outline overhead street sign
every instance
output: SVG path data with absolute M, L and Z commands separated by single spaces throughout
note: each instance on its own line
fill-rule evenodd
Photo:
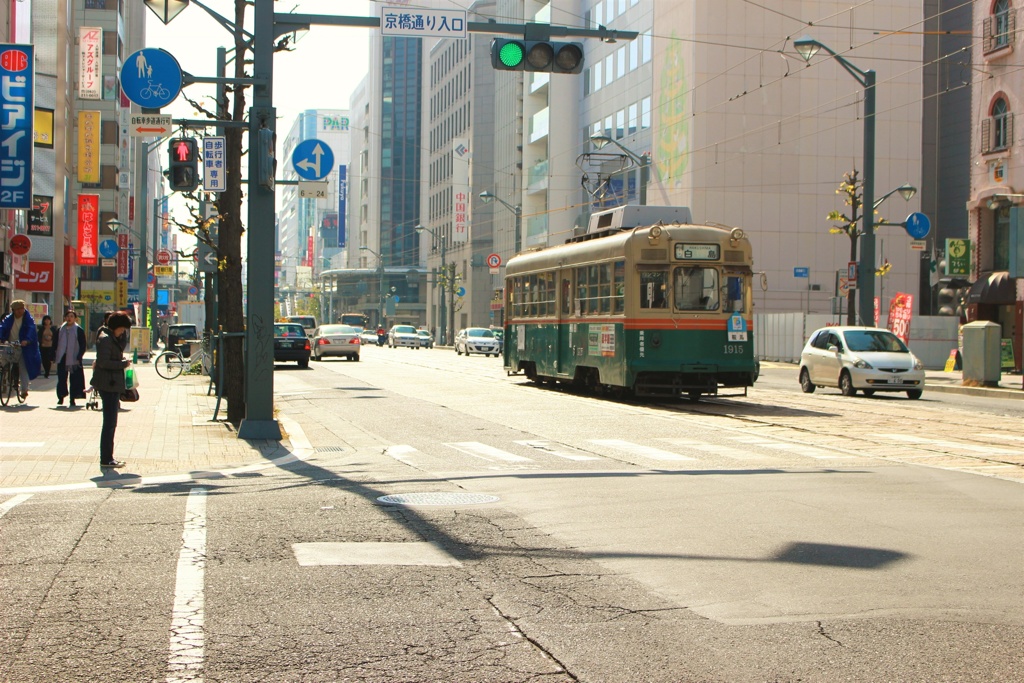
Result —
M 142 114 L 134 113 L 130 115 L 129 125 L 130 137 L 161 137 L 171 132 L 172 128 L 172 116 L 161 114 Z
M 296 173 L 304 180 L 318 181 L 326 177 L 334 167 L 334 154 L 328 145 L 316 139 L 308 139 L 298 144 L 293 151 L 292 162 Z
M 158 109 L 174 101 L 180 92 L 183 84 L 183 76 L 181 68 L 176 59 L 167 51 L 157 48 L 146 48 L 130 54 L 121 69 L 121 88 L 127 98 L 142 107 Z
M 467 14 L 466 10 L 444 10 L 403 7 L 383 7 L 380 23 L 381 35 L 388 36 L 453 38 L 467 38 Z
M 930 220 L 926 214 L 919 212 L 914 212 L 908 216 L 905 222 L 905 228 L 908 234 L 917 241 L 923 239 L 930 233 Z
M 155 276 L 160 277 L 169 277 L 175 275 L 175 270 L 173 266 L 164 266 L 158 265 L 153 267 L 153 272 Z
M 204 242 L 199 242 L 197 254 L 198 268 L 200 272 L 211 273 L 216 273 L 218 270 L 218 262 L 216 254 L 212 248 Z
M 222 136 L 214 136 L 202 138 L 203 152 L 204 180 L 203 185 L 204 189 L 209 192 L 222 192 L 226 190 L 226 138 Z

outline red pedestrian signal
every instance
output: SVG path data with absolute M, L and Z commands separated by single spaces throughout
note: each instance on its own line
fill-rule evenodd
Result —
M 198 145 L 195 138 L 180 138 L 170 140 L 168 151 L 170 167 L 169 172 L 169 178 L 172 191 L 191 192 L 199 186 L 198 161 Z

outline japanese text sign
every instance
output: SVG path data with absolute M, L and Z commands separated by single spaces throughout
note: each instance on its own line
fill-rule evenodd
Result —
M 101 111 L 79 111 L 78 122 L 78 181 L 84 184 L 100 184 L 100 151 L 101 129 Z
M 898 293 L 890 302 L 887 328 L 904 342 L 904 344 L 909 344 L 909 338 L 913 307 L 914 296 L 912 294 Z
M 15 288 L 21 290 L 40 292 L 49 292 L 53 291 L 54 283 L 54 263 L 50 262 L 33 261 L 29 261 L 28 271 L 23 273 L 19 272 L 15 272 Z
M 77 260 L 80 265 L 97 265 L 98 259 L 99 213 L 99 195 L 93 194 L 80 194 L 78 198 L 78 256 Z
M 0 44 L 0 150 L 4 152 L 0 156 L 0 209 L 32 209 L 34 100 L 34 49 L 32 45 L 20 45 Z
M 102 37 L 102 29 L 98 27 L 80 27 L 79 32 L 80 59 L 79 66 L 79 98 L 89 100 L 100 100 L 102 96 L 102 58 L 101 53 Z
M 467 14 L 465 10 L 445 10 L 403 7 L 384 7 L 381 17 L 381 34 L 385 36 L 456 38 L 467 38 Z
M 203 144 L 204 188 L 207 192 L 222 192 L 226 190 L 226 170 L 225 163 L 226 137 L 204 137 Z

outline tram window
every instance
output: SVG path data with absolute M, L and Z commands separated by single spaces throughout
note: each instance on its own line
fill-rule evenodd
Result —
M 564 316 L 570 314 L 571 308 L 571 297 L 572 293 L 571 280 L 567 277 L 562 277 L 561 294 L 561 311 Z
M 586 268 L 580 268 L 575 269 L 576 277 L 576 315 L 583 316 L 587 314 L 587 283 Z
M 600 312 L 600 266 L 593 265 L 588 267 L 588 291 L 588 309 L 591 313 L 596 314 Z
M 550 316 L 555 314 L 555 299 L 554 272 L 541 273 L 538 277 L 538 314 L 544 316 Z
M 599 290 L 600 304 L 600 311 L 605 314 L 610 313 L 611 307 L 612 286 L 611 275 L 611 263 L 606 263 L 599 266 L 600 274 L 600 286 Z
M 531 316 L 535 316 L 537 311 L 536 299 L 537 295 L 537 277 L 535 274 L 529 276 L 525 284 L 526 290 L 525 289 L 527 306 L 526 315 Z
M 613 286 L 613 313 L 624 313 L 625 307 L 625 261 L 617 261 L 614 263 Z
M 743 291 L 744 292 L 742 277 L 728 277 L 727 282 L 727 295 L 729 303 L 729 310 L 736 312 L 741 312 L 745 310 Z
M 643 309 L 661 309 L 667 307 L 666 287 L 667 277 L 667 272 L 663 271 L 640 271 L 640 307 Z
M 685 266 L 676 269 L 674 283 L 674 298 L 676 310 L 718 310 L 720 306 L 718 298 L 718 271 L 713 268 L 706 268 L 698 266 Z

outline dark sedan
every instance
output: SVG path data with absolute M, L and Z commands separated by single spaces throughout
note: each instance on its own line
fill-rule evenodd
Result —
M 301 325 L 292 323 L 276 323 L 274 327 L 274 363 L 296 361 L 300 367 L 305 368 L 309 366 L 311 351 L 310 341 Z

